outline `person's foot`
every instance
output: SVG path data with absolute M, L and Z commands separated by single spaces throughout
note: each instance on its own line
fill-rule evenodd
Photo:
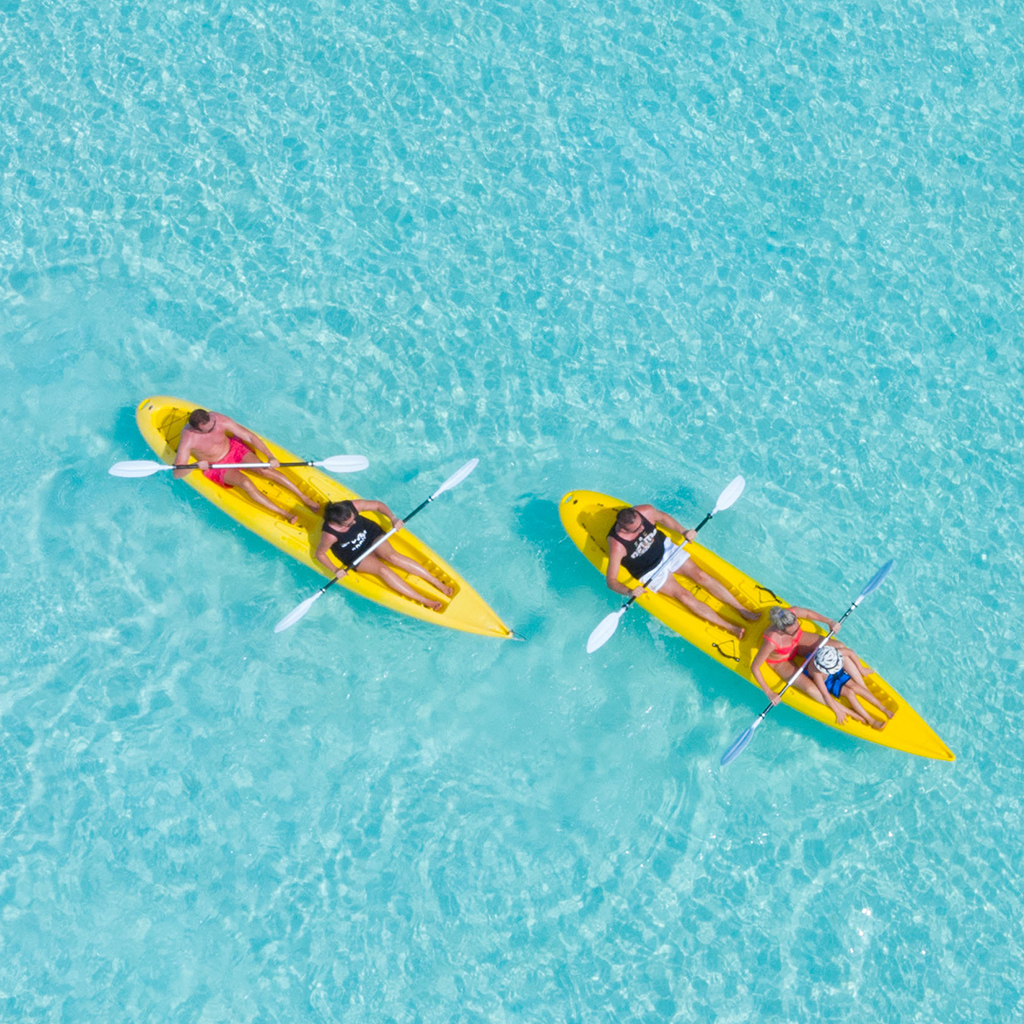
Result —
M 443 610 L 443 606 L 441 602 L 425 599 L 422 599 L 422 603 L 431 610 L 437 611 L 439 612 Z
M 291 525 L 298 525 L 299 521 L 297 515 L 291 514 L 285 514 L 285 517 Z
M 321 510 L 321 505 L 313 499 L 303 495 L 302 499 L 307 508 L 314 513 L 319 513 Z
M 870 715 L 869 725 L 876 730 L 882 730 L 888 723 L 888 719 L 884 720 L 879 720 Z
M 731 624 L 726 627 L 727 632 L 728 632 L 739 640 L 742 640 L 745 634 L 745 628 Z
M 450 597 L 455 593 L 452 587 L 444 583 L 439 581 L 437 587 L 445 596 Z
M 747 622 L 755 622 L 761 617 L 761 613 L 756 611 L 749 610 L 749 609 L 742 608 L 738 610 L 740 614 Z

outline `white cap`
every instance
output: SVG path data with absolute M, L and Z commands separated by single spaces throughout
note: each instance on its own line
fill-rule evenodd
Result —
M 836 648 L 826 645 L 818 648 L 814 656 L 814 662 L 816 667 L 827 674 L 831 674 L 836 672 L 843 666 L 843 656 Z

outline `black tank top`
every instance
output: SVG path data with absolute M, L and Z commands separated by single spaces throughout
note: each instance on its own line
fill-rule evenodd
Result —
M 628 540 L 617 533 L 614 527 L 608 534 L 608 538 L 613 538 L 625 547 L 626 553 L 621 562 L 633 576 L 639 578 L 659 564 L 664 554 L 665 536 L 651 523 L 643 515 L 638 513 L 643 524 L 643 528 L 636 538 Z
M 322 526 L 322 531 L 329 534 L 336 539 L 329 550 L 347 567 L 379 538 L 384 535 L 384 530 L 375 522 L 358 514 L 355 522 L 345 533 L 337 532 L 326 520 Z

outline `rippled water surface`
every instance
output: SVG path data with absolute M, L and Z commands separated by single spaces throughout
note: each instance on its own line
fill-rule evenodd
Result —
M 0 1020 L 257 1022 L 1008 1021 L 1024 1017 L 1021 590 L 1024 27 L 1015 3 L 523 3 L 0 0 L 0 364 L 6 457 L 0 560 Z M 701 534 L 710 546 L 792 600 L 839 614 L 882 560 L 897 558 L 896 573 L 849 621 L 845 636 L 886 673 L 959 756 L 955 764 L 929 762 L 848 739 L 782 708 L 726 772 L 719 755 L 762 708 L 757 693 L 638 611 L 589 659 L 582 644 L 615 600 L 562 533 L 556 502 L 576 486 L 653 502 L 692 524 L 737 472 L 748 478 L 743 499 Z M 372 460 L 356 487 L 406 512 L 470 456 L 481 468 L 415 525 L 529 642 L 515 645 L 442 631 L 331 591 L 294 630 L 275 636 L 271 625 L 318 585 L 313 576 L 168 479 L 114 480 L 111 462 L 147 456 L 132 410 L 153 393 L 178 395 L 223 411 L 308 457 L 360 451 Z

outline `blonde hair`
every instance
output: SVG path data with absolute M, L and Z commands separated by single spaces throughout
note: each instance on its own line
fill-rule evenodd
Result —
M 774 606 L 769 611 L 770 627 L 780 631 L 785 631 L 791 628 L 799 620 L 789 609 L 778 606 Z

